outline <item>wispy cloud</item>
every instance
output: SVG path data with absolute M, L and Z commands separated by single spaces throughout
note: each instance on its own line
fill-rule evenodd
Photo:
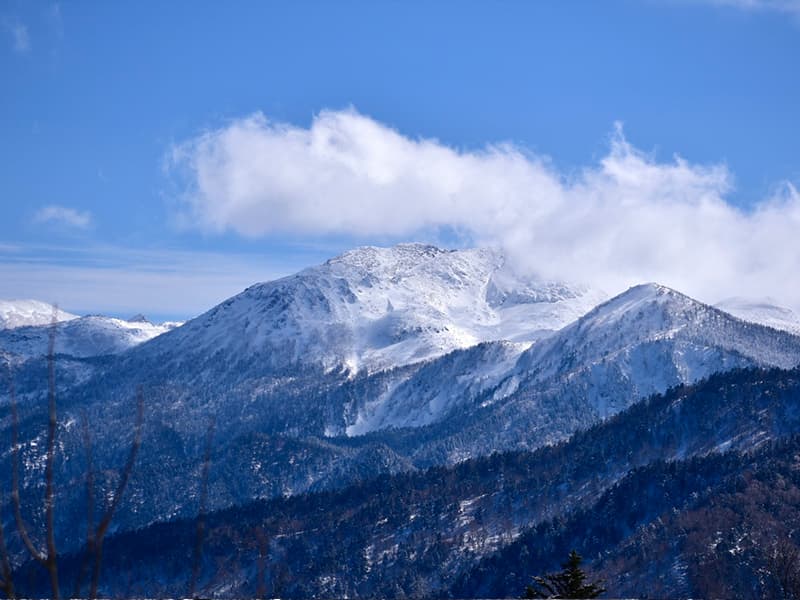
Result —
M 252 238 L 282 231 L 306 237 L 341 233 L 365 240 L 380 236 L 407 240 L 433 228 L 455 228 L 477 243 L 499 243 L 520 262 L 545 276 L 590 282 L 612 293 L 632 283 L 656 280 L 708 301 L 735 295 L 769 294 L 800 308 L 800 289 L 795 282 L 800 258 L 800 196 L 791 183 L 747 213 L 726 202 L 733 178 L 725 165 L 695 165 L 678 156 L 665 163 L 631 146 L 618 126 L 611 137 L 607 156 L 574 174 L 564 175 L 548 159 L 507 143 L 476 150 L 455 149 L 433 139 L 413 139 L 352 110 L 320 112 L 308 128 L 272 121 L 258 113 L 175 146 L 168 161 L 182 193 L 182 217 L 186 225 L 212 232 L 232 231 Z
M 5 18 L 2 22 L 3 28 L 9 35 L 13 50 L 18 53 L 24 54 L 30 51 L 31 47 L 30 37 L 27 26 L 15 18 Z
M 256 282 L 268 280 L 291 273 L 319 259 L 317 251 L 312 259 L 299 252 L 287 262 L 281 262 L 253 254 L 230 254 L 162 249 L 145 250 L 106 245 L 85 247 L 13 246 L 0 246 L 0 298 L 33 298 L 56 302 L 67 310 L 82 313 L 89 312 L 129 316 L 140 312 L 156 318 L 188 318 L 204 311 Z
M 52 29 L 58 37 L 63 37 L 64 31 L 62 13 L 60 4 L 57 1 L 45 9 L 45 17 Z
M 34 216 L 34 222 L 39 223 L 53 223 L 79 229 L 86 229 L 91 225 L 92 221 L 91 213 L 87 211 L 82 212 L 74 209 L 58 205 L 49 205 L 43 207 L 36 212 Z

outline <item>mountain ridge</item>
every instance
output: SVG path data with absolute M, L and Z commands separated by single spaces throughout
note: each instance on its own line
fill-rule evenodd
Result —
M 374 371 L 420 362 L 486 341 L 505 340 L 529 343 L 563 326 L 593 306 L 605 294 L 584 287 L 544 281 L 514 273 L 496 249 L 442 250 L 425 244 L 406 244 L 389 248 L 363 247 L 281 279 L 255 284 L 140 350 L 167 357 L 174 346 L 186 346 L 186 354 L 218 354 L 220 358 L 259 354 L 260 369 L 269 367 L 279 371 L 304 365 L 327 370 Z
M 656 283 L 637 286 L 571 319 L 593 292 L 517 275 L 493 250 L 445 251 L 426 246 L 360 249 L 280 280 L 255 285 L 176 329 L 91 365 L 91 373 L 59 394 L 59 410 L 66 422 L 78 422 L 84 412 L 93 420 L 98 467 L 113 472 L 132 435 L 118 424 L 131 422 L 138 388 L 146 399 L 147 431 L 138 464 L 142 476 L 131 479 L 132 504 L 121 510 L 120 528 L 132 528 L 192 514 L 199 493 L 195 479 L 209 422 L 214 420 L 216 444 L 211 468 L 209 508 L 218 509 L 262 498 L 340 487 L 369 476 L 451 464 L 504 450 L 530 450 L 562 441 L 656 393 L 737 367 L 792 366 L 800 362 L 800 337 L 743 321 Z M 35 439 L 42 419 L 41 387 L 43 364 L 24 372 L 24 439 Z M 80 490 L 65 485 L 59 503 L 77 515 L 81 506 Z M 82 453 L 83 443 L 78 427 L 63 431 L 64 452 Z M 77 460 L 61 464 L 63 480 L 78 481 L 82 466 Z M 527 341 L 476 340 L 515 330 Z M 186 489 L 186 496 L 175 500 L 167 490 Z M 461 347 L 464 330 L 470 335 L 468 347 Z M 571 320 L 557 331 L 546 326 Z M 376 359 L 399 358 L 389 366 Z M 306 338 L 292 338 L 304 327 Z

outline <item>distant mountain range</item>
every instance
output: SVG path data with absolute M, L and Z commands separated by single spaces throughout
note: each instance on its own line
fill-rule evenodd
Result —
M 548 281 L 515 270 L 496 249 L 446 251 L 419 243 L 387 248 L 360 248 L 286 278 L 253 286 L 179 327 L 64 314 L 57 328 L 60 434 L 64 457 L 84 456 L 81 418 L 90 420 L 95 466 L 111 486 L 131 441 L 135 391 L 142 388 L 145 399 L 145 435 L 137 465 L 115 526 L 120 532 L 197 514 L 206 431 L 214 424 L 207 507 L 218 510 L 247 505 L 257 500 L 348 488 L 384 475 L 402 487 L 415 472 L 454 465 L 505 451 L 536 452 L 642 405 L 643 399 L 730 372 L 758 368 L 792 369 L 800 363 L 800 328 L 791 311 L 733 300 L 714 308 L 656 283 L 638 285 L 613 298 L 579 284 Z M 2 310 L 13 327 L 0 330 L 0 354 L 12 367 L 19 394 L 25 450 L 33 465 L 45 419 L 43 408 L 44 359 L 53 311 L 26 303 Z M 84 460 L 59 461 L 59 533 L 65 550 L 79 548 L 83 538 L 74 525 L 85 511 Z M 544 519 L 593 501 L 638 465 L 629 462 L 602 468 L 585 488 L 585 500 L 544 495 L 534 501 Z M 503 548 L 534 522 L 532 513 L 514 509 L 515 516 L 494 528 L 473 559 Z M 735 421 L 729 426 L 740 433 L 702 451 L 684 448 L 687 457 L 732 448 L 748 450 L 748 439 L 763 442 L 747 423 Z M 316 587 L 309 583 L 296 594 L 393 595 L 375 587 Z M 423 584 L 427 591 L 442 593 L 471 562 L 458 559 L 449 573 Z M 36 498 L 40 473 L 28 471 L 24 493 Z M 779 436 L 767 428 L 762 439 L 786 438 L 795 422 L 789 417 Z M 479 590 L 500 590 L 469 578 Z M 658 450 L 647 461 L 669 458 Z M 2 421 L 0 435 L 9 436 L 8 423 Z M 683 417 L 692 422 L 699 416 L 682 411 Z M 577 479 L 563 484 L 578 491 Z M 5 527 L 14 530 L 6 511 Z
M 78 318 L 78 316 L 59 309 L 53 305 L 45 302 L 34 300 L 0 300 L 0 329 L 10 329 L 15 327 L 49 325 L 54 321 L 59 322 L 67 321 Z
M 146 321 L 131 321 L 101 316 L 87 316 L 74 318 L 58 323 L 55 344 L 56 353 L 79 358 L 117 354 L 134 347 L 172 329 L 172 325 L 153 324 Z M 24 325 L 0 330 L 0 346 L 5 352 L 26 358 L 41 356 L 47 353 L 50 325 Z
M 771 299 L 756 300 L 741 298 L 729 298 L 715 304 L 716 307 L 743 320 L 758 323 L 795 334 L 800 334 L 800 318 L 790 309 L 779 306 Z

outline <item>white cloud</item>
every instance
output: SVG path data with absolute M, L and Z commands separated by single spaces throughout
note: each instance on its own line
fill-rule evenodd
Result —
M 34 221 L 38 223 L 55 223 L 75 228 L 84 229 L 90 227 L 92 220 L 91 213 L 87 211 L 82 212 L 74 209 L 58 205 L 48 205 L 38 210 L 34 216 Z
M 796 308 L 800 306 L 800 287 L 796 282 L 800 258 L 800 196 L 788 183 L 781 193 L 745 213 L 724 200 L 732 187 L 732 176 L 724 165 L 694 165 L 679 157 L 664 163 L 630 146 L 618 125 L 611 138 L 609 153 L 601 161 L 567 177 L 545 158 L 508 143 L 477 150 L 460 150 L 431 139 L 413 139 L 352 110 L 321 112 L 307 129 L 270 120 L 258 113 L 173 147 L 168 163 L 181 191 L 182 220 L 186 225 L 212 232 L 234 231 L 249 238 L 284 232 L 303 236 L 348 235 L 361 239 L 410 239 L 437 227 L 457 229 L 476 243 L 498 243 L 519 261 L 545 276 L 588 282 L 612 292 L 641 281 L 659 281 L 710 302 L 728 296 L 772 295 Z
M 23 54 L 28 52 L 31 47 L 30 38 L 27 26 L 15 19 L 3 19 L 3 27 L 10 36 L 13 50 L 18 53 Z

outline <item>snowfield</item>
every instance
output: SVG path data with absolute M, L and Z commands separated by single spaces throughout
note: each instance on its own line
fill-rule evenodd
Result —
M 52 304 L 36 300 L 0 300 L 0 329 L 9 329 L 18 327 L 29 326 L 47 325 L 51 324 L 55 315 L 55 320 L 59 322 L 66 321 L 78 318 L 78 316 L 58 309 Z

